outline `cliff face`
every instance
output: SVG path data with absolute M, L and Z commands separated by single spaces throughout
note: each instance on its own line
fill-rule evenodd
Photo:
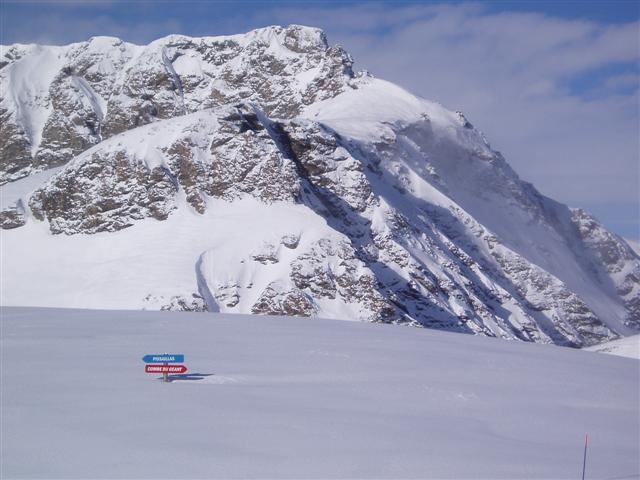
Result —
M 115 38 L 95 37 L 88 41 L 63 47 L 31 45 L 4 46 L 0 79 L 6 87 L 0 100 L 2 124 L 0 135 L 2 183 L 61 164 L 102 140 L 144 124 L 193 112 L 241 102 L 258 103 L 267 114 L 280 118 L 294 118 L 308 104 L 334 96 L 343 91 L 352 76 L 350 56 L 339 47 L 329 47 L 321 30 L 297 26 L 285 28 L 274 27 L 257 30 L 244 35 L 220 37 L 193 38 L 175 35 L 158 40 L 146 46 L 133 45 Z
M 640 260 L 630 247 L 585 212 L 553 202 L 520 179 L 463 115 L 417 97 L 391 84 L 351 70 L 351 58 L 340 47 L 329 47 L 321 30 L 292 26 L 263 28 L 240 36 L 200 38 L 171 36 L 141 47 L 106 37 L 64 47 L 14 46 L 6 48 L 0 74 L 8 86 L 0 103 L 3 122 L 0 133 L 3 208 L 0 219 L 6 241 L 2 252 L 18 262 L 31 238 L 43 245 L 89 245 L 96 250 L 81 267 L 101 262 L 102 246 L 116 237 L 151 267 L 158 255 L 192 280 L 183 282 L 168 274 L 146 290 L 140 276 L 125 275 L 117 306 L 331 317 L 402 323 L 530 341 L 575 345 L 592 344 L 636 332 L 640 327 Z M 69 280 L 78 293 L 61 300 L 43 283 L 45 303 L 69 306 L 112 307 L 109 289 L 88 304 L 81 284 Z M 177 254 L 170 257 L 152 249 L 147 237 L 157 221 L 190 226 L 183 231 L 167 231 L 153 245 L 171 244 Z M 16 265 L 8 268 L 13 286 L 3 293 L 3 303 L 22 304 L 28 276 Z M 98 268 L 88 277 L 98 285 L 107 285 L 110 277 Z M 127 272 L 127 261 L 115 259 L 116 271 Z M 71 258 L 65 269 L 82 268 Z M 216 239 L 205 240 L 213 227 Z

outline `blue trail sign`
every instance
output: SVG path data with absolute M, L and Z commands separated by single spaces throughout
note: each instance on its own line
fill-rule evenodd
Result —
M 151 354 L 143 356 L 143 361 L 146 363 L 180 363 L 184 362 L 184 354 Z

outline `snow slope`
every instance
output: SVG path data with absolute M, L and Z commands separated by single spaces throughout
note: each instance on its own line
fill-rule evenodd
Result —
M 639 270 L 637 256 L 627 247 L 629 258 L 636 260 L 612 275 L 614 281 L 593 275 L 598 268 L 590 263 L 588 254 L 570 232 L 576 221 L 568 207 L 543 196 L 519 178 L 498 152 L 493 151 L 484 136 L 470 124 L 462 114 L 449 111 L 437 103 L 422 99 L 389 82 L 374 78 L 362 87 L 341 93 L 335 97 L 309 106 L 303 115 L 330 127 L 343 136 L 369 146 L 394 138 L 394 156 L 382 163 L 382 168 L 395 180 L 413 195 L 407 198 L 406 192 L 385 192 L 388 201 L 401 212 L 413 211 L 422 202 L 451 211 L 460 211 L 476 222 L 498 238 L 501 244 L 562 281 L 572 291 L 578 294 L 608 326 L 625 335 L 634 332 L 624 325 L 625 309 L 614 300 L 618 293 L 610 286 L 621 283 L 630 272 Z M 640 290 L 638 279 L 634 278 L 632 289 Z M 421 121 L 428 126 L 420 128 Z M 487 245 L 478 245 L 484 251 Z
M 586 478 L 639 478 L 639 361 L 577 350 L 404 327 L 354 322 L 196 313 L 66 310 L 4 307 L 1 314 L 2 368 L 2 473 L 7 478 L 580 478 L 584 434 L 591 436 Z M 142 355 L 161 352 L 185 353 L 189 373 L 166 385 L 143 371 Z
M 640 335 L 635 335 L 603 343 L 598 345 L 586 348 L 586 350 L 633 358 L 640 360 Z
M 278 240 L 286 234 L 305 231 L 304 244 L 331 235 L 331 231 L 320 217 L 310 216 L 304 206 L 284 202 L 268 205 L 251 198 L 233 202 L 211 200 L 208 214 L 201 216 L 185 207 L 162 223 L 149 218 L 137 224 L 135 229 L 76 236 L 51 236 L 44 225 L 32 219 L 21 229 L 3 233 L 3 285 L 0 303 L 38 306 L 92 308 L 98 305 L 114 309 L 158 309 L 177 295 L 189 296 L 199 291 L 195 267 L 201 255 L 209 250 L 216 254 L 204 274 L 214 281 L 218 276 L 222 280 L 241 269 L 246 270 L 248 278 L 242 286 L 261 280 L 251 275 L 251 264 L 242 264 L 244 253 L 259 250 L 263 242 L 271 238 Z M 244 296 L 238 308 L 250 309 L 252 299 Z M 31 251 L 29 261 L 8 252 Z M 272 265 L 271 274 L 277 277 L 278 265 Z M 254 235 L 249 235 L 248 224 L 254 229 Z
M 629 246 L 633 249 L 636 254 L 640 255 L 640 242 L 626 238 L 625 240 Z
M 18 123 L 24 126 L 32 148 L 33 156 L 40 143 L 43 129 L 47 118 L 51 113 L 51 107 L 44 99 L 48 97 L 50 84 L 55 76 L 64 64 L 64 60 L 61 56 L 62 47 L 44 47 L 32 44 L 29 48 L 29 55 L 25 55 L 23 59 L 15 64 L 6 75 L 2 74 L 3 86 L 3 91 L 12 93 L 4 98 L 2 107 L 15 110 Z

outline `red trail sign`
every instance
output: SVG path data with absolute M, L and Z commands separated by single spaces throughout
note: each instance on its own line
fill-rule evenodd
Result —
M 186 366 L 182 365 L 145 365 L 145 373 L 184 373 L 188 370 Z

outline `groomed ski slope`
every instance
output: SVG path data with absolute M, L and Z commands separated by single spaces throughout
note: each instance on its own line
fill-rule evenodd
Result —
M 640 442 L 638 400 L 640 364 L 637 360 L 546 345 L 530 344 L 400 326 L 325 320 L 193 313 L 72 310 L 4 307 L 2 311 L 2 478 L 519 478 L 581 478 L 584 433 L 591 435 L 586 478 L 638 478 Z M 165 384 L 143 370 L 143 354 L 184 352 L 190 375 Z

